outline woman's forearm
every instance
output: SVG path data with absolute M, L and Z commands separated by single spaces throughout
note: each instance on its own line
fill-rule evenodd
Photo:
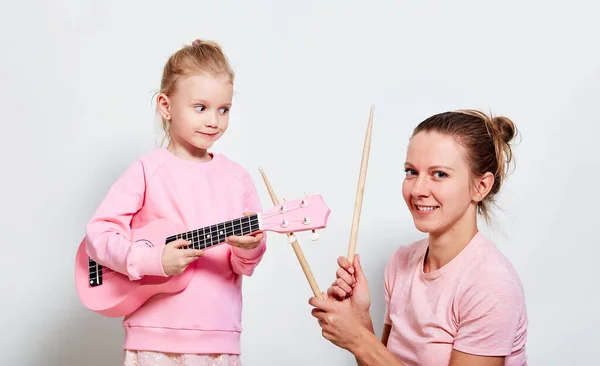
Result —
M 359 316 L 363 325 L 369 332 L 374 334 L 374 329 L 371 316 L 369 310 L 367 310 L 367 311 L 361 314 L 359 314 Z
M 362 334 L 358 343 L 351 351 L 355 356 L 358 366 L 405 366 L 401 361 L 397 359 L 393 353 L 375 336 L 373 332 L 365 328 L 365 330 Z
M 365 311 L 367 312 L 360 315 L 360 316 L 362 323 L 367 331 L 370 333 L 374 334 L 374 329 L 371 316 L 369 311 Z M 366 366 L 358 357 L 354 357 L 356 358 L 357 366 Z

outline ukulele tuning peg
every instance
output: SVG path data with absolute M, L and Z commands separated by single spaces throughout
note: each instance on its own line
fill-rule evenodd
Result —
M 313 241 L 317 241 L 319 238 L 319 234 L 314 230 L 312 230 L 311 239 Z
M 293 233 L 289 233 L 291 234 L 288 237 L 288 242 L 291 244 L 295 242 L 296 240 L 295 235 L 294 237 Z

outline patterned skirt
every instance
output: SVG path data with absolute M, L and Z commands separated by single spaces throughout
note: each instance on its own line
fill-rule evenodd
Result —
M 217 355 L 176 354 L 147 351 L 139 351 L 125 350 L 124 361 L 123 366 L 241 366 L 241 360 L 239 355 L 229 355 L 225 354 Z

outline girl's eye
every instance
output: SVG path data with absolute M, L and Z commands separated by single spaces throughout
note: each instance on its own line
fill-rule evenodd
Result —
M 205 108 L 205 106 L 201 105 L 197 105 L 193 107 L 197 110 L 195 111 L 202 112 Z
M 405 168 L 404 170 L 407 175 L 415 175 L 417 174 L 416 171 L 410 168 Z
M 221 108 L 218 110 L 222 113 L 220 114 L 225 114 L 229 112 L 229 108 L 225 107 Z
M 434 171 L 434 176 L 437 178 L 444 178 L 448 176 L 446 173 L 440 171 L 436 171 L 435 173 Z

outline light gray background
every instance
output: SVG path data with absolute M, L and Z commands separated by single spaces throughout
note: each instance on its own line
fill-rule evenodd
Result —
M 595 1 L 396 1 L 251 1 L 58 1 L 4 2 L 0 14 L 0 105 L 3 113 L 1 231 L 2 340 L 1 365 L 119 365 L 122 357 L 120 320 L 103 318 L 83 308 L 74 290 L 73 259 L 88 220 L 110 185 L 136 157 L 160 143 L 152 100 L 167 56 L 195 38 L 215 39 L 223 45 L 237 74 L 236 95 L 229 131 L 215 148 L 244 165 L 254 176 L 264 207 L 271 205 L 257 168 L 262 165 L 280 197 L 298 198 L 305 192 L 322 194 L 332 210 L 328 227 L 316 244 L 300 233 L 300 242 L 322 291 L 333 281 L 337 256 L 346 254 L 369 105 L 376 105 L 371 155 L 358 244 L 371 286 L 375 327 L 380 335 L 383 315 L 383 267 L 394 250 L 419 238 L 401 196 L 402 168 L 408 137 L 416 124 L 431 114 L 456 108 L 479 108 L 512 117 L 523 135 L 516 150 L 517 168 L 504 187 L 494 228 L 482 228 L 511 260 L 524 281 L 530 322 L 528 348 L 530 365 L 592 365 L 597 358 L 600 298 L 597 272 L 599 255 L 598 220 L 600 61 L 600 5 Z M 306 302 L 312 294 L 294 254 L 283 235 L 269 234 L 269 249 L 255 275 L 244 282 L 243 359 L 245 365 L 353 365 L 353 356 L 324 340 Z

